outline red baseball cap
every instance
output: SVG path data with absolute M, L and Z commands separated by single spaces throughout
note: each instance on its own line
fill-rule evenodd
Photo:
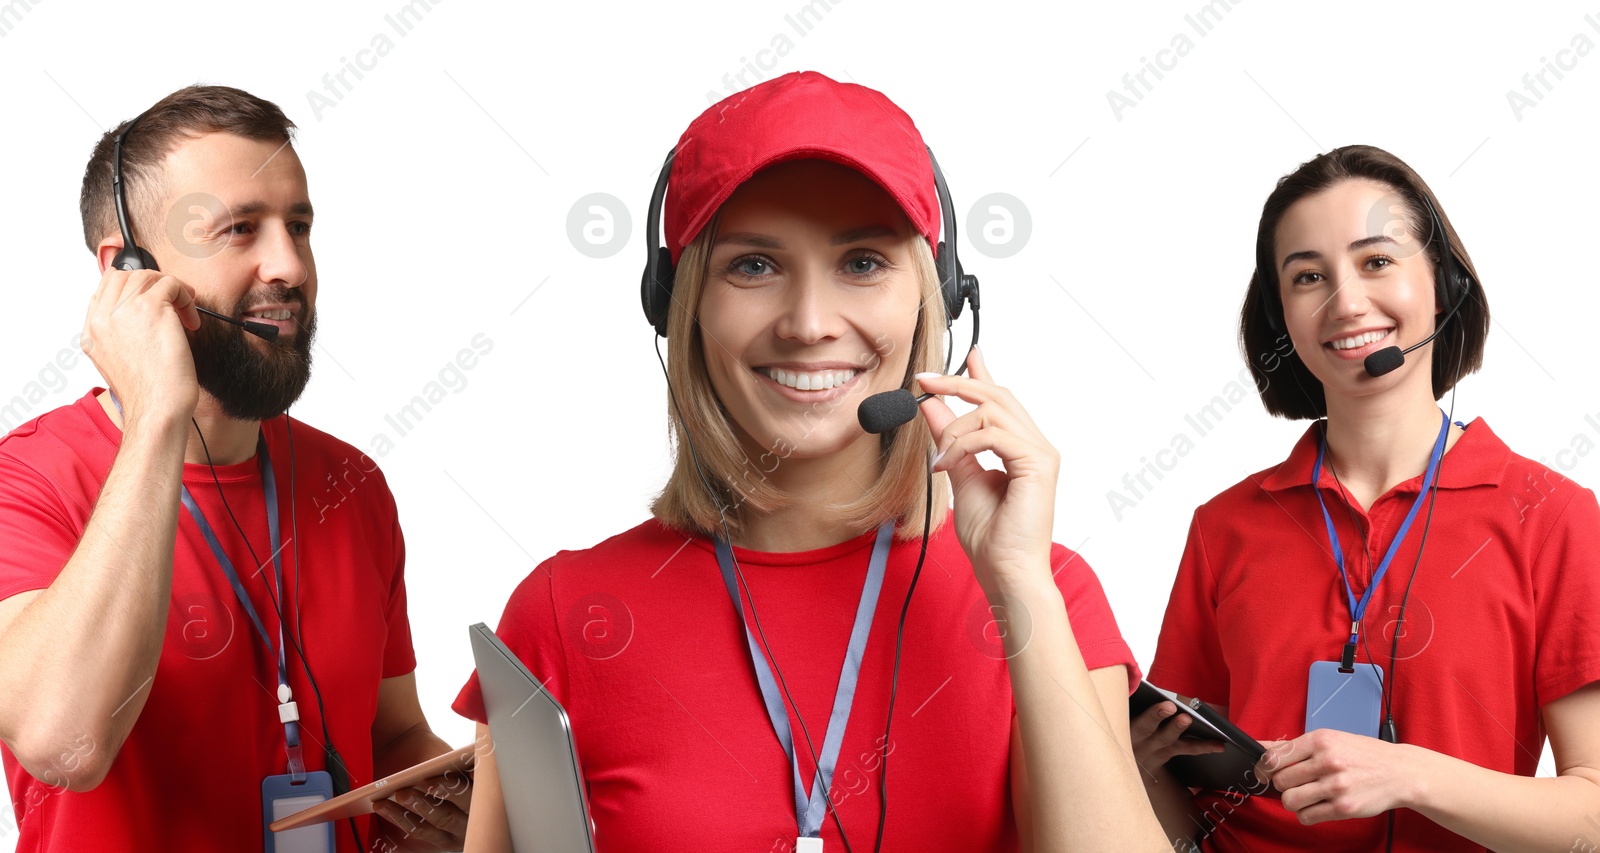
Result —
M 901 207 L 914 227 L 936 251 L 940 209 L 928 149 L 910 117 L 881 93 L 861 85 L 840 83 L 814 71 L 788 73 L 730 96 L 700 114 L 681 136 L 676 150 L 663 211 L 666 242 L 675 265 L 684 247 L 695 239 L 725 200 L 744 182 L 768 166 L 795 159 L 820 159 L 852 167 L 880 185 Z

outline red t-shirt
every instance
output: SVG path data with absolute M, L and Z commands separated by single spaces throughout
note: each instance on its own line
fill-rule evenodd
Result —
M 1427 500 L 1372 599 L 1364 619 L 1373 657 L 1358 643 L 1357 661 L 1376 660 L 1393 684 L 1394 717 L 1400 740 L 1506 773 L 1533 776 L 1545 740 L 1539 711 L 1544 705 L 1600 678 L 1600 637 L 1591 615 L 1600 610 L 1600 509 L 1592 492 L 1539 464 L 1515 454 L 1478 418 L 1443 457 L 1432 525 L 1409 600 L 1394 668 L 1388 659 L 1401 602 L 1426 525 Z M 1320 434 L 1313 424 L 1283 463 L 1246 479 L 1196 509 L 1148 678 L 1162 687 L 1228 707 L 1231 720 L 1258 739 L 1286 739 L 1304 734 L 1308 672 L 1312 661 L 1337 660 L 1351 628 L 1348 606 L 1311 480 Z M 1216 826 L 1204 849 L 1218 851 L 1381 850 L 1386 835 L 1384 816 L 1304 826 L 1276 799 L 1204 791 L 1195 798 L 1207 827 Z M 1318 483 L 1346 554 L 1351 586 L 1358 599 L 1422 486 L 1420 474 L 1379 497 L 1369 513 L 1343 499 L 1326 465 Z M 1408 809 L 1396 812 L 1395 851 L 1479 851 L 1484 850 Z
M 512 594 L 497 633 L 570 713 L 601 851 L 790 850 L 797 832 L 791 768 L 764 708 L 743 631 L 721 577 L 711 540 L 684 535 L 653 520 L 582 552 L 560 552 L 536 568 Z M 1018 846 L 1009 787 L 1009 739 L 1014 708 L 1000 635 L 952 526 L 948 522 L 933 535 L 906 621 L 894 724 L 884 750 L 889 756 L 887 850 L 947 851 L 1012 850 Z M 826 548 L 796 553 L 766 553 L 735 549 L 769 645 L 819 752 L 876 532 Z M 894 542 L 863 658 L 858 686 L 831 787 L 831 797 L 855 850 L 870 850 L 877 828 L 880 756 L 898 618 L 921 545 L 919 540 Z M 1057 544 L 1051 558 L 1077 641 L 1088 668 L 1126 665 L 1132 689 L 1139 672 L 1096 577 L 1082 558 Z M 475 674 L 455 702 L 456 711 L 479 722 L 487 720 Z M 811 786 L 813 766 L 791 712 L 804 785 Z M 830 816 L 821 829 L 827 850 L 845 849 Z
M 261 783 L 266 776 L 286 773 L 285 736 L 276 711 L 276 656 L 266 649 L 189 514 L 180 509 L 173 568 L 172 597 L 160 661 L 145 706 L 102 784 L 87 793 L 66 792 L 59 774 L 41 770 L 39 780 L 20 766 L 7 748 L 2 756 L 19 828 L 18 851 L 258 851 L 262 849 Z M 299 603 L 301 618 L 288 613 L 286 630 L 299 630 L 327 711 L 329 730 L 357 785 L 372 781 L 372 725 L 380 679 L 407 674 L 415 665 L 406 613 L 403 543 L 392 496 L 374 463 L 343 442 L 296 421 L 293 431 L 300 547 L 306 570 L 299 572 L 293 542 L 282 550 L 287 601 Z M 77 402 L 42 415 L 0 440 L 0 599 L 49 586 L 72 555 L 117 452 L 122 435 L 95 399 L 98 388 Z M 205 465 L 188 464 L 182 477 L 242 577 L 257 613 L 276 643 L 279 620 L 264 586 L 272 568 L 255 574 L 248 551 L 228 517 Z M 271 555 L 258 460 L 216 468 L 222 489 L 258 556 Z M 290 685 L 298 704 L 306 765 L 311 771 L 324 767 L 322 724 L 310 684 L 292 648 L 287 651 Z M 291 539 L 290 460 L 283 417 L 263 423 L 278 487 L 283 538 Z M 355 849 L 347 826 L 337 831 L 340 851 Z

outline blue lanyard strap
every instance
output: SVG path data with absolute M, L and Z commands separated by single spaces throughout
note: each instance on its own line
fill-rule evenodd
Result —
M 1435 478 L 1447 441 L 1449 426 L 1448 416 L 1441 410 L 1442 423 L 1427 466 L 1419 493 L 1399 527 L 1394 538 L 1358 601 L 1350 584 L 1340 541 L 1319 486 L 1320 475 L 1327 447 L 1325 429 L 1314 467 L 1312 485 L 1322 510 L 1333 555 L 1346 591 L 1348 605 L 1352 620 L 1352 631 L 1345 655 L 1347 666 L 1353 653 L 1361 621 L 1375 591 L 1408 532 Z
M 791 763 L 797 824 L 801 837 L 819 837 L 826 805 L 825 787 L 830 785 L 852 706 L 865 646 L 883 582 L 894 526 L 891 520 L 879 526 L 840 675 L 829 721 L 809 796 L 803 785 L 786 708 L 765 655 L 759 647 L 746 621 L 734 573 L 731 546 L 719 537 L 715 543 L 719 565 L 727 590 L 739 616 L 765 707 L 776 735 Z
M 267 648 L 272 651 L 274 644 L 231 561 L 213 529 L 186 486 L 182 486 L 181 499 L 184 507 L 198 527 L 240 603 Z M 274 571 L 276 594 L 281 598 L 284 594 L 281 535 L 275 476 L 266 442 L 263 435 L 258 438 L 257 454 L 262 477 L 269 531 L 269 542 L 274 548 L 270 558 Z M 281 719 L 285 728 L 286 750 L 290 775 L 295 783 L 304 781 L 305 769 L 297 719 Z M 286 650 L 283 635 L 283 617 L 280 603 L 276 649 L 280 703 L 289 704 Z M 297 711 L 289 716 L 298 717 Z
M 195 522 L 245 612 L 269 651 L 273 650 L 274 644 L 231 561 L 213 529 L 186 486 L 180 484 L 182 505 Z M 279 609 L 277 653 L 279 717 L 285 728 L 286 750 L 289 771 L 294 783 L 304 782 L 306 774 L 299 729 L 297 705 L 290 700 L 283 629 L 283 617 L 280 604 Z M 257 456 L 262 478 L 270 541 L 274 548 L 270 558 L 273 565 L 277 594 L 280 598 L 284 595 L 281 533 L 275 476 L 264 434 L 258 433 Z M 122 414 L 122 406 L 114 393 L 108 392 L 118 412 Z

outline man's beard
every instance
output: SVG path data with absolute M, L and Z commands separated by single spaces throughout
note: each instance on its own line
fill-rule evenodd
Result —
M 257 339 L 242 328 L 203 316 L 201 326 L 190 338 L 199 386 L 218 401 L 224 415 L 235 420 L 262 421 L 283 414 L 299 397 L 309 381 L 312 358 L 311 352 L 317 317 L 306 305 L 302 294 L 296 289 L 278 287 L 261 297 L 243 299 L 229 311 L 220 306 L 205 306 L 230 317 L 239 318 L 254 304 L 299 304 L 294 320 L 299 326 L 292 337 L 271 341 Z

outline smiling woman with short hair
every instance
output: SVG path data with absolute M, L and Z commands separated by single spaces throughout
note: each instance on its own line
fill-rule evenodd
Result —
M 1579 850 L 1600 807 L 1600 686 L 1600 638 L 1591 615 L 1600 604 L 1600 510 L 1591 491 L 1510 450 L 1480 418 L 1455 426 L 1436 401 L 1480 365 L 1490 316 L 1475 267 L 1433 193 L 1407 165 L 1381 149 L 1353 145 L 1318 156 L 1281 180 L 1264 207 L 1257 239 L 1257 267 L 1241 314 L 1240 340 L 1267 411 L 1290 419 L 1316 419 L 1282 463 L 1245 479 L 1196 509 L 1149 677 L 1155 684 L 1214 704 L 1243 730 L 1275 741 L 1257 770 L 1281 799 L 1184 789 L 1161 767 L 1171 755 L 1209 751 L 1197 741 L 1181 741 L 1173 703 L 1159 703 L 1134 722 L 1134 738 L 1152 801 L 1183 850 L 1198 827 L 1205 850 Z M 1546 732 L 1559 777 L 1533 779 Z

